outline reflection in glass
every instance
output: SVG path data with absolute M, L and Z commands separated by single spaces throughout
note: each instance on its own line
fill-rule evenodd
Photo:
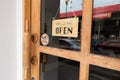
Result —
M 91 65 L 90 67 L 90 71 L 89 80 L 120 80 L 120 72 L 112 70 L 99 67 Z
M 94 4 L 93 19 L 92 33 L 92 37 L 91 44 L 92 48 L 91 49 L 92 53 L 108 56 L 120 58 L 120 0 L 94 0 Z
M 79 62 L 78 62 L 71 60 L 67 59 L 54 56 L 50 55 L 42 54 L 41 57 L 41 65 L 40 63 L 41 67 L 41 74 L 40 72 L 41 79 L 39 80 L 79 80 Z
M 47 33 L 49 36 L 49 41 L 50 39 L 48 46 L 58 48 L 66 49 L 71 50 L 80 51 L 80 36 L 81 30 L 80 32 L 81 27 L 82 13 L 82 0 L 79 1 L 75 0 L 68 0 L 69 1 L 67 5 L 66 6 L 66 2 L 65 1 L 67 0 L 51 0 L 53 1 L 49 0 L 42 0 L 41 8 L 42 6 L 41 13 L 41 19 L 40 17 L 41 21 L 41 29 L 40 33 L 41 31 L 40 35 L 44 34 L 42 33 Z M 70 18 L 74 17 L 75 16 L 79 17 L 78 30 L 78 37 L 68 37 L 52 36 L 52 20 L 57 19 L 63 19 Z

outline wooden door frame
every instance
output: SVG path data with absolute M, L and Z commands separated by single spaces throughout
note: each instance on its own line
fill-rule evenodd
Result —
M 43 53 L 52 55 L 69 59 L 77 61 L 81 62 L 80 63 L 80 76 L 79 80 L 88 80 L 89 76 L 89 65 L 94 65 L 106 68 L 115 70 L 120 71 L 120 59 L 110 57 L 99 55 L 91 54 L 90 49 L 91 42 L 91 38 L 92 20 L 92 10 L 93 0 L 83 0 L 83 6 L 82 23 L 82 27 L 81 36 L 82 34 L 81 41 L 81 50 L 80 52 L 72 51 L 61 49 L 44 46 L 41 46 L 40 43 L 40 15 L 41 7 L 40 9 L 41 0 L 23 0 L 24 4 L 24 24 L 23 36 L 25 36 L 23 42 L 24 43 L 23 46 L 24 46 L 23 49 L 23 75 L 25 75 L 27 75 L 27 80 L 33 79 L 38 80 L 40 80 L 40 52 L 44 52 Z M 26 66 L 28 66 L 31 68 L 31 72 L 28 68 L 27 72 L 27 74 L 25 70 Z M 34 37 L 35 34 L 36 36 L 36 41 L 32 40 L 31 39 L 32 35 Z M 25 45 L 28 44 L 28 46 L 26 49 Z M 23 78 L 23 80 L 25 80 L 25 76 Z M 28 61 L 27 64 L 24 62 Z M 27 25 L 27 29 L 26 27 Z
M 23 35 L 22 33 L 23 37 L 23 50 L 22 53 L 23 51 L 22 56 L 22 67 L 23 65 L 22 70 L 22 80 L 31 80 L 31 50 L 30 52 L 31 46 L 31 29 L 30 31 L 31 25 L 31 0 L 22 0 L 22 4 L 23 8 L 22 6 L 23 12 L 23 29 L 22 27 L 23 30 L 22 31 Z

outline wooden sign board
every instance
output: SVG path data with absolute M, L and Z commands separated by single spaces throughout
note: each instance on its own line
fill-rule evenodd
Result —
M 61 19 L 53 20 L 52 23 L 52 36 L 56 36 L 67 37 L 78 37 L 78 26 L 79 18 L 77 17 L 73 18 Z

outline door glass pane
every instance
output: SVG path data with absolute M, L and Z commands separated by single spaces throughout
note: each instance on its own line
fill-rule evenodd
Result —
M 41 79 L 39 80 L 79 80 L 79 64 L 80 66 L 79 62 L 78 62 L 71 60 L 63 58 L 50 55 L 42 54 L 41 55 L 41 64 L 40 62 L 41 70 L 40 74 L 41 78 L 40 76 Z
M 41 18 L 40 26 L 41 24 L 40 29 L 41 27 L 40 35 L 42 35 L 46 32 L 49 37 L 49 44 L 48 42 L 47 46 L 58 48 L 66 49 L 71 50 L 80 51 L 80 38 L 81 34 L 80 36 L 81 30 L 80 32 L 81 27 L 82 13 L 82 0 L 69 0 L 67 1 L 69 2 L 65 2 L 68 0 L 41 0 L 42 1 L 41 8 L 42 6 L 41 11 L 41 15 L 40 20 Z M 77 17 L 78 17 L 78 21 L 77 23 L 78 25 L 76 30 L 75 26 L 71 27 L 71 26 L 66 27 L 66 26 L 59 27 L 55 29 L 56 34 L 61 34 L 62 36 L 56 36 L 52 35 L 54 30 L 53 29 L 53 25 L 52 21 L 55 20 L 60 20 L 65 19 L 74 18 Z M 64 23 L 60 23 L 60 25 L 64 25 L 66 24 L 70 25 L 71 24 L 70 22 L 66 23 L 62 22 Z M 71 37 L 72 33 L 76 33 L 77 36 L 75 37 Z M 64 36 L 64 35 L 68 34 L 71 36 Z M 43 45 L 42 42 L 41 40 L 41 45 Z M 74 30 L 76 31 L 73 31 Z
M 92 33 L 91 48 L 92 53 L 108 56 L 120 58 L 120 0 L 94 0 L 94 5 L 93 18 Z
M 108 69 L 96 66 L 91 65 L 90 67 L 90 71 L 89 80 L 120 80 L 120 72 Z

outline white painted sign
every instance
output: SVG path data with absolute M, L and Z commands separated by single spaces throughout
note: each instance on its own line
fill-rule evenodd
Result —
M 52 36 L 56 36 L 69 37 L 77 37 L 78 35 L 78 26 L 79 18 L 75 17 L 76 18 L 69 18 L 63 19 L 53 20 L 52 23 Z

